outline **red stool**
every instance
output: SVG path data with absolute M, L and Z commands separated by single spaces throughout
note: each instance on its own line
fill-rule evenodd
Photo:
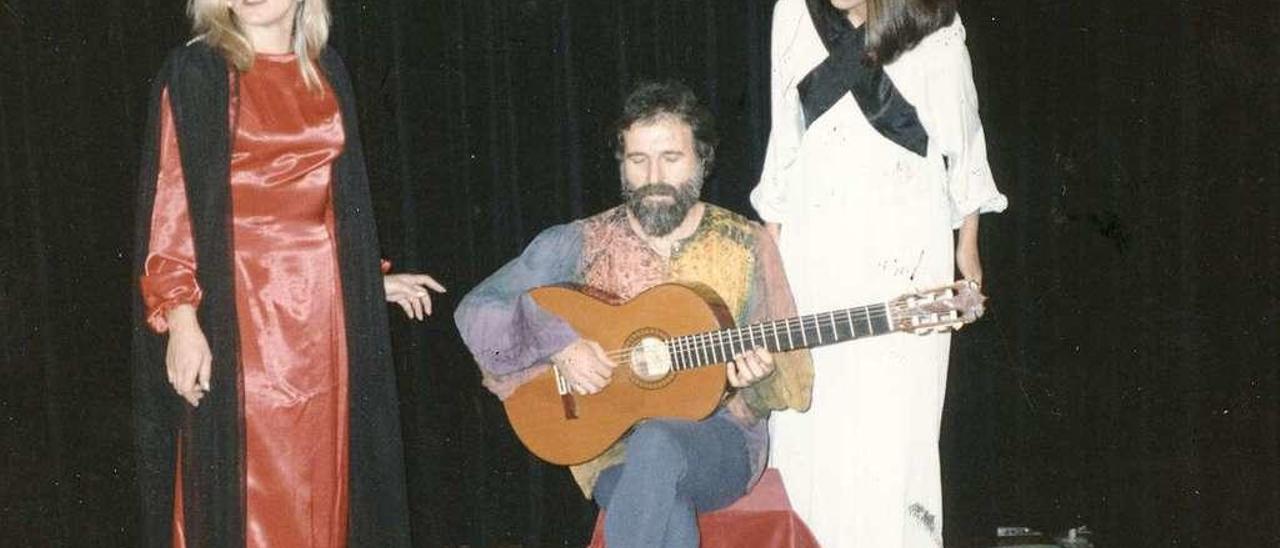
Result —
M 820 546 L 807 527 L 792 509 L 779 473 L 773 469 L 767 469 L 757 484 L 750 492 L 730 506 L 711 512 L 699 515 L 700 543 L 703 548 L 816 548 Z M 604 548 L 604 513 L 599 513 L 590 548 Z

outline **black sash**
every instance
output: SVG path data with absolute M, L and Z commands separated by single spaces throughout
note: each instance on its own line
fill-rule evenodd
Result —
M 810 16 L 829 54 L 825 60 L 809 72 L 797 86 L 807 128 L 833 106 L 847 93 L 851 93 L 870 124 L 882 135 L 897 144 L 923 157 L 927 154 L 928 136 L 919 119 L 916 110 L 899 92 L 881 66 L 867 67 L 862 61 L 865 42 L 865 27 L 854 28 L 845 15 L 831 6 L 829 0 L 807 0 Z

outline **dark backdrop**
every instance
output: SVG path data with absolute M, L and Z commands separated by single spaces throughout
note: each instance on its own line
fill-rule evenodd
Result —
M 948 541 L 962 547 L 1003 524 L 1055 530 L 1087 523 L 1105 546 L 1275 546 L 1280 543 L 1280 388 L 1276 274 L 1280 264 L 1279 6 L 1274 0 L 1128 1 L 969 0 L 962 5 L 996 178 L 1012 203 L 1007 213 L 983 218 L 982 237 L 992 311 L 956 337 L 943 436 Z M 354 73 L 386 254 L 401 268 L 431 271 L 452 288 L 426 326 L 394 323 L 416 541 L 418 545 L 582 544 L 595 513 L 563 471 L 540 463 L 520 449 L 461 346 L 449 316 L 460 295 L 515 253 L 542 228 L 602 209 L 616 201 L 616 174 L 606 129 L 629 82 L 646 75 L 683 77 L 713 107 L 724 133 L 719 166 L 706 191 L 709 200 L 745 212 L 768 132 L 768 27 L 772 0 L 365 0 L 335 0 L 334 40 Z M 0 431 L 4 474 L 0 481 L 0 535 L 5 545 L 124 546 L 135 539 L 127 364 L 129 228 L 147 83 L 168 49 L 188 36 L 180 0 L 0 0 Z

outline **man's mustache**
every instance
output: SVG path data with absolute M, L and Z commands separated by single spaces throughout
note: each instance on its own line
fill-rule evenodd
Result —
M 678 196 L 678 191 L 675 186 L 665 183 L 651 183 L 634 190 L 632 194 L 635 199 L 641 199 L 653 196 L 665 196 L 674 198 Z

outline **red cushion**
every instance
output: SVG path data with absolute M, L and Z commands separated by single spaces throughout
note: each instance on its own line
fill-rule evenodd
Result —
M 755 487 L 750 492 L 730 506 L 698 516 L 701 546 L 705 548 L 817 548 L 818 544 L 805 524 L 792 510 L 783 484 L 777 470 L 767 469 Z M 604 513 L 599 513 L 590 548 L 604 548 Z

